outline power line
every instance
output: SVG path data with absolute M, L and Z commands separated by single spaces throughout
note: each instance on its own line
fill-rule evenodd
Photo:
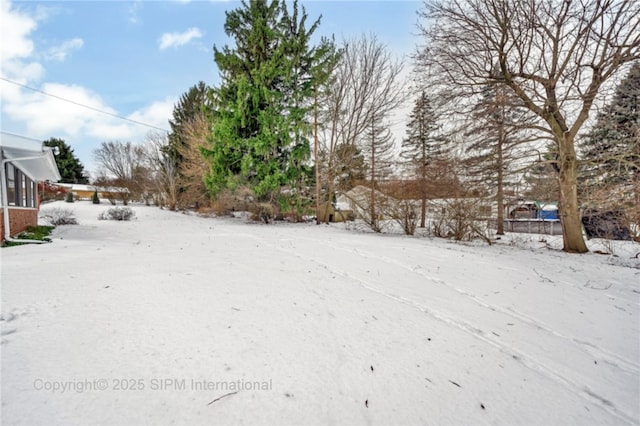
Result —
M 163 131 L 168 133 L 167 129 L 162 128 L 145 123 L 115 114 L 98 109 L 69 99 L 64 98 L 24 84 L 2 77 L 0 77 L 0 80 L 40 93 L 81 107 L 97 112 L 116 118 L 130 122 L 139 125 L 154 129 Z
M 42 142 L 42 140 L 35 139 L 33 138 L 20 135 L 5 131 L 1 130 L 0 129 L 0 134 L 4 134 L 7 135 L 12 136 L 23 139 L 38 142 Z

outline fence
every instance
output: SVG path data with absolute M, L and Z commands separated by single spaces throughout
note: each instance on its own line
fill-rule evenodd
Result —
M 504 228 L 505 232 L 530 233 L 540 234 L 561 235 L 562 233 L 562 227 L 559 220 L 542 220 L 534 219 L 528 220 L 520 219 L 518 220 L 504 220 Z M 494 229 L 495 227 L 495 221 L 494 223 Z

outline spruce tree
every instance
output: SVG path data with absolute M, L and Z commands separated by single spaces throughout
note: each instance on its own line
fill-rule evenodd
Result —
M 436 124 L 436 118 L 429 97 L 424 91 L 416 100 L 408 121 L 406 131 L 406 137 L 402 142 L 401 156 L 409 162 L 410 173 L 418 178 L 418 189 L 421 202 L 421 212 L 420 227 L 424 229 L 426 222 L 426 204 L 428 196 L 427 190 L 428 170 L 433 161 L 442 158 L 441 141 L 434 134 L 438 127 Z
M 88 184 L 89 180 L 85 174 L 84 167 L 78 158 L 75 156 L 74 151 L 63 139 L 55 138 L 51 138 L 43 142 L 48 147 L 57 148 L 57 153 L 54 154 L 57 166 L 61 176 L 60 182 L 65 183 Z
M 200 81 L 199 83 L 189 88 L 188 91 L 182 94 L 178 102 L 174 107 L 172 117 L 169 121 L 171 131 L 168 136 L 169 140 L 168 148 L 166 154 L 175 159 L 179 168 L 183 158 L 182 153 L 188 142 L 186 141 L 185 128 L 189 126 L 200 114 L 204 114 L 205 108 L 207 104 L 209 88 L 204 82 Z
M 252 189 L 258 200 L 274 203 L 281 201 L 284 187 L 289 197 L 299 198 L 301 189 L 313 173 L 308 165 L 310 154 L 309 138 L 311 134 L 310 114 L 315 87 L 325 75 L 320 71 L 327 58 L 334 54 L 335 49 L 332 42 L 323 38 L 317 46 L 311 46 L 310 39 L 320 23 L 319 19 L 307 28 L 307 16 L 303 7 L 300 12 L 296 0 L 290 13 L 284 0 L 250 0 L 242 2 L 242 7 L 226 13 L 225 30 L 227 35 L 235 40 L 235 46 L 214 47 L 214 58 L 221 74 L 221 84 L 213 90 L 213 130 L 210 136 L 210 147 L 203 151 L 211 166 L 205 182 L 214 195 L 225 189 L 233 189 L 239 185 L 246 185 Z
M 509 186 L 515 185 L 512 180 L 518 169 L 518 161 L 525 157 L 532 155 L 532 151 L 527 150 L 525 144 L 532 141 L 527 131 L 534 123 L 533 117 L 522 105 L 521 100 L 515 96 L 509 88 L 501 84 L 485 86 L 480 99 L 473 112 L 471 125 L 467 129 L 467 135 L 470 143 L 467 148 L 468 157 L 465 161 L 467 174 L 470 183 L 480 195 L 489 194 L 495 201 L 497 212 L 497 235 L 504 235 L 504 226 L 505 192 Z
M 370 188 L 370 198 L 368 208 L 368 224 L 373 231 L 378 232 L 382 232 L 382 225 L 379 220 L 380 212 L 378 206 L 384 200 L 377 200 L 376 192 L 380 182 L 387 179 L 391 173 L 392 157 L 394 145 L 394 141 L 388 123 L 376 118 L 374 114 L 370 119 L 368 127 L 361 141 L 361 144 L 366 163 L 366 175 Z
M 597 188 L 631 188 L 635 194 L 636 204 L 640 204 L 638 192 L 640 185 L 640 62 L 636 62 L 632 67 L 626 77 L 617 87 L 611 103 L 606 106 L 598 115 L 594 127 L 584 140 L 582 146 L 582 169 L 583 190 Z

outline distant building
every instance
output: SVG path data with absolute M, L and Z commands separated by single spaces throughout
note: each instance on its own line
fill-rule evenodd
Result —
M 74 199 L 81 200 L 91 200 L 97 190 L 99 199 L 121 199 L 123 194 L 129 194 L 128 188 L 120 187 L 107 187 L 82 184 L 65 184 L 61 183 L 56 186 L 63 188 L 68 192 L 73 193 Z

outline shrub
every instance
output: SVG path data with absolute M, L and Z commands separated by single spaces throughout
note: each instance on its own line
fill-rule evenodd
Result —
M 100 201 L 97 190 L 96 190 L 93 195 L 92 198 L 92 203 L 95 204 L 100 204 Z
M 74 212 L 72 210 L 63 208 L 50 208 L 41 212 L 41 216 L 49 221 L 50 224 L 54 226 L 65 225 L 74 225 L 78 224 L 77 220 L 74 216 Z
M 72 192 L 68 192 L 66 196 L 65 201 L 69 203 L 73 203 L 74 201 L 74 197 Z
M 124 221 L 128 221 L 135 218 L 135 212 L 131 208 L 127 207 L 113 207 L 101 213 L 98 217 L 99 220 L 109 220 Z
M 27 240 L 44 241 L 51 242 L 51 238 L 49 236 L 53 230 L 55 226 L 29 226 L 26 230 L 19 234 L 14 238 L 17 240 Z M 5 241 L 2 247 L 8 247 L 17 246 L 25 244 L 18 241 Z
M 276 209 L 273 205 L 269 203 L 264 202 L 262 203 L 256 203 L 251 206 L 250 210 L 251 216 L 251 220 L 256 221 L 261 221 L 267 224 L 274 218 Z
M 418 223 L 420 218 L 414 201 L 410 200 L 394 200 L 389 202 L 388 208 L 389 210 L 389 214 L 402 228 L 406 235 L 414 235 Z
M 45 241 L 50 241 L 49 236 L 55 227 L 53 226 L 46 226 L 41 225 L 37 226 L 30 226 L 23 232 L 16 236 L 17 239 L 25 239 Z
M 458 241 L 480 238 L 491 245 L 490 231 L 488 227 L 484 225 L 480 219 L 481 215 L 478 203 L 472 199 L 457 198 L 449 200 L 446 202 L 442 212 L 432 223 L 432 233 L 437 237 L 452 238 Z

